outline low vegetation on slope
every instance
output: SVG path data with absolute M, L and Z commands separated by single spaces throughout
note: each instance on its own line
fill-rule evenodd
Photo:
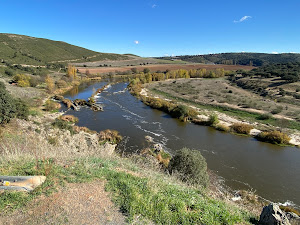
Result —
M 184 160 L 184 165 L 191 165 L 190 169 L 201 172 L 190 176 L 191 171 L 178 165 L 178 160 L 174 159 L 170 168 L 173 175 L 166 173 L 154 158 L 148 156 L 134 155 L 129 158 L 121 158 L 111 151 L 110 144 L 101 145 L 96 133 L 87 133 L 83 132 L 71 134 L 68 130 L 51 126 L 53 119 L 49 113 L 45 118 L 33 117 L 28 121 L 16 120 L 5 129 L 2 133 L 0 145 L 0 174 L 5 175 L 43 175 L 47 177 L 46 182 L 31 193 L 4 192 L 0 194 L 0 221 L 2 216 L 17 217 L 18 210 L 27 212 L 26 206 L 35 199 L 43 195 L 43 200 L 47 201 L 47 196 L 51 196 L 68 183 L 74 183 L 79 185 L 99 180 L 106 181 L 106 190 L 112 193 L 113 200 L 130 222 L 138 218 L 144 219 L 160 224 L 248 224 L 251 217 L 249 213 L 235 206 L 209 196 L 204 186 L 208 182 L 205 159 L 199 153 L 190 155 L 188 149 L 183 150 L 186 154 L 179 154 Z M 187 174 L 196 181 L 194 186 L 181 182 L 181 174 Z M 35 222 L 34 214 L 26 216 Z M 201 181 L 199 186 L 199 178 Z
M 163 57 L 163 59 L 170 59 L 175 58 L 177 61 L 178 59 L 189 62 L 202 63 L 213 63 L 217 64 L 236 65 L 241 65 L 260 66 L 277 63 L 300 62 L 300 54 L 287 53 L 279 54 L 256 53 L 221 53 L 219 54 L 196 55 L 190 55 L 171 57 Z
M 116 54 L 102 53 L 97 52 L 63 42 L 59 41 L 54 41 L 46 39 L 13 34 L 8 34 L 0 33 L 0 48 L 1 56 L 0 60 L 3 60 L 8 63 L 16 64 L 39 65 L 45 65 L 52 62 L 64 62 L 73 61 L 77 62 L 107 60 L 117 60 L 128 59 L 128 56 L 120 55 Z

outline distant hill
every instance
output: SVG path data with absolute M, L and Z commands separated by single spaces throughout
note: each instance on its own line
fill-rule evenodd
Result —
M 218 54 L 196 55 L 190 55 L 170 57 L 162 57 L 159 59 L 168 59 L 179 60 L 196 63 L 213 63 L 218 64 L 237 65 L 241 65 L 260 66 L 277 63 L 300 62 L 300 54 L 288 53 L 278 54 L 256 53 L 222 53 Z
M 0 33 L 0 60 L 13 64 L 40 65 L 44 65 L 50 63 L 59 63 L 78 62 L 82 62 L 106 60 L 123 60 L 131 58 L 125 55 L 106 53 L 101 53 L 93 51 L 80 47 L 76 46 L 60 41 L 56 41 L 40 38 L 31 37 L 22 35 Z

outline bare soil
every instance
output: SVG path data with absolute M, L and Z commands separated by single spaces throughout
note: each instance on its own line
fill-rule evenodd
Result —
M 17 224 L 15 225 L 24 224 L 109 224 L 114 225 L 126 224 L 124 215 L 115 207 L 110 198 L 110 194 L 106 192 L 104 187 L 105 183 L 102 181 L 96 181 L 92 183 L 76 184 L 67 184 L 65 188 L 61 188 L 58 192 L 53 194 L 49 197 L 43 196 L 33 201 L 24 209 L 15 211 L 12 215 L 6 216 L 0 216 L 0 224 Z

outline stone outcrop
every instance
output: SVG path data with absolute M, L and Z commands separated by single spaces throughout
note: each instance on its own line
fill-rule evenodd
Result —
M 272 203 L 267 206 L 264 207 L 262 212 L 260 216 L 259 224 L 264 225 L 291 225 L 287 216 L 280 208 L 277 204 L 274 204 Z
M 300 217 L 296 214 L 292 212 L 287 212 L 286 214 L 288 219 L 289 219 L 290 224 L 293 225 L 300 225 Z

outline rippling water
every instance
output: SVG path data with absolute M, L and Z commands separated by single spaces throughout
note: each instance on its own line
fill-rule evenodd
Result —
M 207 160 L 208 167 L 216 173 L 224 178 L 227 185 L 234 189 L 243 189 L 256 191 L 256 193 L 265 198 L 277 202 L 283 202 L 290 201 L 300 206 L 300 149 L 293 147 L 281 147 L 257 141 L 253 138 L 238 136 L 218 131 L 209 127 L 195 125 L 190 123 L 184 123 L 172 118 L 168 115 L 162 112 L 150 108 L 134 97 L 126 90 L 127 83 L 118 83 L 110 87 L 96 97 L 96 102 L 104 106 L 104 112 L 94 112 L 88 108 L 81 108 L 79 112 L 69 110 L 67 114 L 73 114 L 79 118 L 78 125 L 87 127 L 94 130 L 98 131 L 106 129 L 114 129 L 119 131 L 125 138 L 122 146 L 123 150 L 130 152 L 134 152 L 148 146 L 144 136 L 150 136 L 158 143 L 162 143 L 170 153 L 175 153 L 175 151 L 183 147 L 198 149 Z M 106 84 L 103 82 L 87 86 L 78 88 L 65 95 L 66 98 L 74 99 L 78 98 L 83 99 L 87 99 L 96 89 Z

